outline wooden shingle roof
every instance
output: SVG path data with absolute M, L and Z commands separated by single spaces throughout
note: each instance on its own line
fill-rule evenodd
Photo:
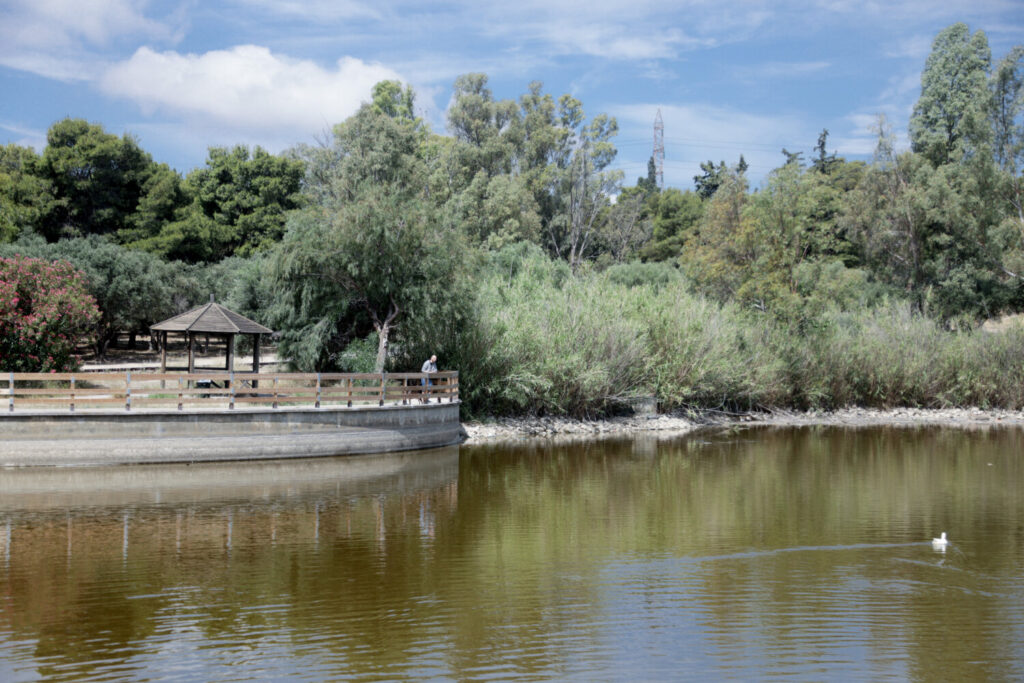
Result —
M 257 323 L 216 303 L 211 302 L 153 325 L 150 329 L 158 331 L 211 333 L 222 334 L 272 334 L 272 330 Z

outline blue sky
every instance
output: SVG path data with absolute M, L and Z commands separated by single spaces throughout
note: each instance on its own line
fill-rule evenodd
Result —
M 0 0 L 0 141 L 44 147 L 47 127 L 65 116 L 86 118 L 117 134 L 129 132 L 155 157 L 184 173 L 204 163 L 209 145 L 260 144 L 274 153 L 299 142 L 312 142 L 333 124 L 352 114 L 379 79 L 400 79 L 416 88 L 417 105 L 434 130 L 442 133 L 453 80 L 464 72 L 486 72 L 496 98 L 517 98 L 536 79 L 554 96 L 569 92 L 581 100 L 588 115 L 611 113 L 620 124 L 618 164 L 630 184 L 647 170 L 655 112 L 661 108 L 665 127 L 665 185 L 688 189 L 702 159 L 734 163 L 743 153 L 755 185 L 782 160 L 781 147 L 810 153 L 822 128 L 830 130 L 829 148 L 849 158 L 868 158 L 873 146 L 872 125 L 882 113 L 901 135 L 920 89 L 920 73 L 936 32 L 959 20 L 986 33 L 996 60 L 1024 38 L 1024 3 L 1020 0 L 795 1 L 745 0 L 522 0 L 515 2 L 380 0 Z

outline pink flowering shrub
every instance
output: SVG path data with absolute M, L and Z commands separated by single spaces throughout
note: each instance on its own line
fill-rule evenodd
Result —
M 16 256 L 12 258 L 0 258 L 0 370 L 19 372 L 58 372 L 74 369 L 78 362 L 73 353 L 80 340 L 91 332 L 100 315 L 95 300 L 88 294 L 83 274 L 65 261 L 51 262 L 39 259 Z

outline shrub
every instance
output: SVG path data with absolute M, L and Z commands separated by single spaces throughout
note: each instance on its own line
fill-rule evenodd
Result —
M 0 370 L 22 372 L 66 371 L 74 368 L 77 362 L 73 354 L 75 348 L 100 317 L 95 301 L 88 293 L 83 275 L 66 262 L 49 262 L 38 259 L 16 256 L 12 258 L 0 258 Z

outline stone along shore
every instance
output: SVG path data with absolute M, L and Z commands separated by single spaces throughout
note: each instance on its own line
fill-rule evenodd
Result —
M 956 408 L 936 409 L 906 408 L 888 409 L 846 408 L 841 410 L 800 412 L 778 411 L 761 413 L 729 414 L 711 412 L 690 416 L 670 415 L 618 417 L 596 420 L 544 417 L 503 418 L 463 423 L 464 442 L 470 444 L 529 438 L 596 438 L 621 436 L 644 432 L 662 433 L 666 436 L 684 434 L 704 427 L 741 425 L 870 427 L 875 426 L 942 426 L 968 428 L 1007 426 L 1024 426 L 1024 411 L 988 410 L 977 408 Z

